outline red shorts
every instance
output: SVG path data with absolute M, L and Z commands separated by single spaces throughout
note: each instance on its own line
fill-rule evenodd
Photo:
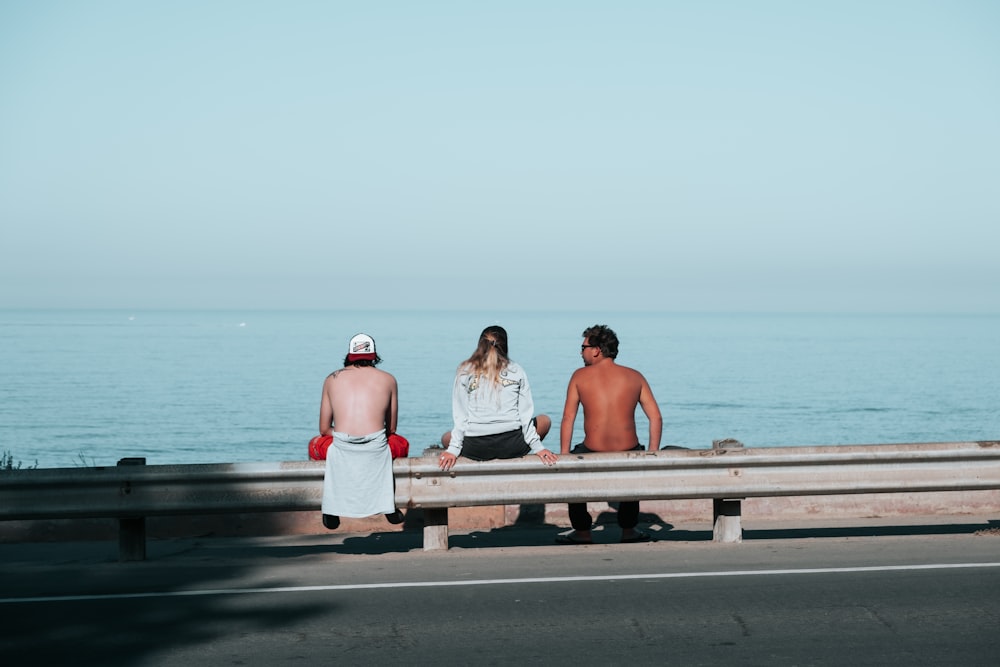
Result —
M 308 447 L 309 460 L 325 460 L 327 456 L 327 450 L 332 443 L 333 437 L 329 435 L 319 435 L 310 440 Z M 395 433 L 388 435 L 388 443 L 393 459 L 400 458 L 404 458 L 408 456 L 409 444 L 407 439 Z

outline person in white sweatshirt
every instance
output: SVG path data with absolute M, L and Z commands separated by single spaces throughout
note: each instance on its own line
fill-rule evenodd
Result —
M 490 326 L 483 330 L 476 349 L 470 357 L 459 365 L 453 388 L 453 429 L 442 436 L 442 443 L 446 449 L 439 457 L 439 467 L 443 470 L 452 469 L 459 455 L 476 461 L 517 458 L 533 453 L 546 465 L 554 465 L 559 457 L 543 446 L 542 440 L 551 427 L 551 419 L 546 415 L 534 415 L 534 405 L 527 376 L 522 367 L 509 359 L 507 332 L 501 326 Z

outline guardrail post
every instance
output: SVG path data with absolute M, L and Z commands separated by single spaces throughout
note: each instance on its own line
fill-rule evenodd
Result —
M 146 528 L 145 517 L 127 517 L 119 518 L 119 561 L 123 562 L 132 561 L 144 561 L 146 557 Z M 122 458 L 117 462 L 117 466 L 145 465 L 147 460 L 143 457 Z M 126 481 L 122 483 L 119 493 L 124 496 L 131 493 L 130 483 Z
M 449 548 L 448 539 L 449 534 L 448 523 L 448 508 L 423 508 L 424 524 L 423 546 L 424 550 L 446 550 Z
M 742 543 L 741 508 L 742 498 L 713 498 L 713 541 L 725 543 Z M 734 439 L 713 440 L 713 450 L 742 448 L 744 444 Z

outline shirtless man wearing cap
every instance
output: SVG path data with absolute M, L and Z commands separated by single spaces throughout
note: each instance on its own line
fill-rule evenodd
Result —
M 398 391 L 396 379 L 390 374 L 374 367 L 382 361 L 376 353 L 374 340 L 366 334 L 358 334 L 351 339 L 343 368 L 331 373 L 324 382 L 319 419 L 320 434 L 333 436 L 333 441 L 328 449 L 322 508 L 324 526 L 332 530 L 340 526 L 340 516 L 363 517 L 383 512 L 391 523 L 400 523 L 404 516 L 395 508 L 392 465 L 387 436 L 395 431 L 397 425 Z
M 662 418 L 658 405 L 644 376 L 636 370 L 616 364 L 619 342 L 615 332 L 603 325 L 596 325 L 585 330 L 581 351 L 584 367 L 575 371 L 569 382 L 560 431 L 560 446 L 562 455 L 570 454 L 574 424 L 579 406 L 583 405 L 584 423 L 584 441 L 572 449 L 572 453 L 604 452 L 642 450 L 636 431 L 635 407 L 640 406 L 649 420 L 649 452 L 659 449 L 662 430 Z M 561 544 L 591 544 L 592 519 L 585 503 L 570 503 L 569 508 L 570 520 L 574 530 L 567 535 L 559 535 L 555 540 Z M 644 542 L 650 539 L 649 535 L 635 528 L 638 522 L 639 504 L 636 500 L 619 502 L 618 518 L 622 542 Z

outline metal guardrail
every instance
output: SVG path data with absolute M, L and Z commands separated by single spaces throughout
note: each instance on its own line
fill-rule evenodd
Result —
M 0 519 L 107 518 L 309 510 L 319 510 L 322 496 L 323 462 L 301 462 L 162 465 L 133 465 L 113 467 L 20 470 L 0 475 Z
M 452 471 L 440 471 L 433 456 L 394 460 L 397 507 L 425 509 L 424 543 L 426 549 L 447 548 L 447 507 L 627 500 L 715 499 L 716 540 L 737 542 L 740 537 L 738 499 L 752 497 L 981 490 L 1000 489 L 1000 441 L 764 448 L 745 448 L 733 441 L 721 441 L 711 450 L 670 450 L 561 456 L 556 466 L 543 466 L 534 458 L 478 462 L 461 459 Z M 111 517 L 129 521 L 133 534 L 145 516 L 285 511 L 316 511 L 320 510 L 324 462 L 298 462 L 168 465 L 121 465 L 114 467 L 19 470 L 0 475 L 0 520 L 90 517 Z M 122 540 L 123 560 L 126 547 L 136 553 L 140 535 Z
M 426 459 L 410 459 L 409 475 L 397 478 L 397 498 L 405 498 L 412 507 L 472 506 L 498 503 L 501 498 L 508 504 L 627 500 L 751 497 L 1000 489 L 1000 442 L 967 442 L 899 445 L 868 445 L 780 448 L 724 448 L 709 450 L 674 450 L 561 456 L 557 465 L 545 468 L 532 458 L 484 462 L 463 462 L 447 473 Z

